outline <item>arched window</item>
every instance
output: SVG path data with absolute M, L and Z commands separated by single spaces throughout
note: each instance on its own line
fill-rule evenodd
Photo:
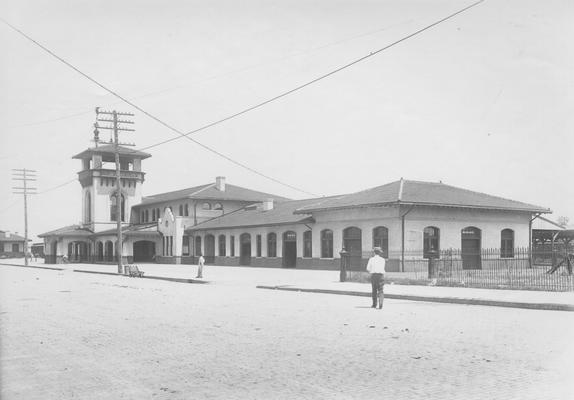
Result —
M 112 195 L 110 199 L 110 220 L 113 221 L 117 221 L 117 193 L 112 194 Z M 123 195 L 120 195 L 121 199 L 121 208 L 120 206 L 121 214 L 121 222 L 125 221 L 125 199 Z
M 211 210 L 211 204 L 207 202 L 206 202 L 202 204 L 202 209 L 205 210 Z
M 326 229 L 321 231 L 321 258 L 333 258 L 333 231 L 329 229 Z
M 267 236 L 267 256 L 270 257 L 276 257 L 276 241 L 277 241 L 275 233 L 269 233 Z
M 377 247 L 381 248 L 384 257 L 388 259 L 388 227 L 380 226 L 373 229 L 373 248 Z
M 177 215 L 182 216 L 184 215 L 183 206 L 181 203 L 179 206 L 179 214 Z
M 223 210 L 223 207 L 221 203 L 215 203 L 213 207 L 214 210 Z
M 149 222 L 149 210 L 145 210 L 145 222 Z
M 219 255 L 220 256 L 226 256 L 226 239 L 225 235 L 219 235 L 218 239 Z
M 423 235 L 423 257 L 428 259 L 431 258 L 440 258 L 440 230 L 435 227 L 430 226 L 424 228 Z
M 307 258 L 311 258 L 312 256 L 312 232 L 313 231 L 309 230 L 303 233 L 303 257 Z
M 506 258 L 514 258 L 514 231 L 511 229 L 505 229 L 501 231 L 501 257 Z
M 140 223 L 146 222 L 145 221 L 145 211 L 142 210 L 141 213 L 141 218 Z
M 184 209 L 184 216 L 189 216 L 189 205 L 187 204 L 185 204 Z

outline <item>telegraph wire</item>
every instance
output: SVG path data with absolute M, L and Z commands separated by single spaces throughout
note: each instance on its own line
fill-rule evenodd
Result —
M 298 56 L 311 54 L 315 52 L 360 38 L 373 35 L 392 28 L 414 21 L 410 19 L 400 23 L 347 37 L 337 41 L 323 44 L 310 49 L 304 50 L 271 60 L 270 62 L 260 63 L 248 65 L 225 72 L 209 76 L 202 80 L 151 91 L 135 97 L 137 99 L 141 99 L 161 94 L 182 88 L 201 85 L 207 82 L 239 73 L 262 67 L 271 63 L 275 63 Z M 7 127 L 10 129 L 16 129 L 41 125 L 73 118 L 88 114 L 93 112 L 93 107 L 88 110 L 43 120 L 16 125 Z M 120 103 L 123 101 L 119 101 L 112 104 Z
M 26 34 L 0 17 L 2 22 L 21 35 L 42 49 L 46 52 L 90 81 L 126 103 L 163 126 L 175 132 L 193 142 L 206 150 L 223 158 L 234 164 L 258 175 L 281 185 L 312 196 L 318 196 L 314 194 L 278 180 L 254 169 L 194 139 L 188 136 L 174 127 L 135 104 L 119 94 L 115 91 L 105 86 L 56 54 Z
M 145 147 L 139 150 L 147 150 L 174 141 L 183 137 L 198 145 L 206 150 L 223 158 L 238 166 L 274 182 L 298 191 L 312 196 L 316 195 L 280 181 L 272 177 L 262 173 L 190 137 L 191 135 L 240 116 L 305 88 L 372 57 L 392 47 L 424 32 L 470 9 L 484 2 L 486 0 L 479 0 L 463 8 L 385 46 L 338 68 L 320 76 L 294 88 L 229 116 L 213 122 L 188 132 L 184 133 L 120 95 L 120 94 L 102 84 L 50 50 L 32 38 L 22 31 L 1 18 L 2 22 L 58 60 L 90 81 L 144 114 L 161 125 L 180 135 Z
M 486 0 L 480 0 L 455 12 L 408 35 L 364 56 L 342 66 L 325 74 L 285 92 L 229 116 L 213 122 L 183 134 L 179 132 L 180 136 L 167 139 L 145 147 L 139 150 L 147 150 L 162 145 L 199 132 L 232 119 L 247 113 L 275 101 L 287 96 L 322 80 L 376 55 L 433 27 L 452 18 L 485 1 Z

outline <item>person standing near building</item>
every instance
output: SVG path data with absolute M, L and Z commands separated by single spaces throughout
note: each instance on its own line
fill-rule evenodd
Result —
M 200 254 L 198 258 L 198 272 L 196 278 L 202 278 L 202 273 L 205 260 L 202 254 Z
M 367 266 L 367 271 L 371 274 L 372 296 L 372 308 L 376 308 L 378 303 L 378 308 L 381 309 L 383 305 L 384 293 L 384 278 L 386 261 L 383 257 L 382 249 L 376 246 L 373 250 L 374 254 L 369 260 Z

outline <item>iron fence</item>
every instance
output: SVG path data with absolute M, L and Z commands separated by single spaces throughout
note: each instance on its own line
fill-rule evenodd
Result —
M 441 251 L 435 258 L 424 258 L 421 252 L 405 252 L 404 259 L 388 259 L 388 265 L 396 265 L 400 268 L 387 268 L 386 279 L 400 283 L 429 284 L 443 286 L 454 286 L 484 288 L 535 290 L 552 291 L 574 291 L 574 278 L 572 271 L 574 264 L 574 254 L 567 248 L 538 249 L 520 248 L 506 249 L 502 254 L 500 249 L 483 249 L 474 252 L 458 249 L 450 249 Z M 364 269 L 353 269 L 347 273 L 348 280 L 365 281 L 369 278 Z

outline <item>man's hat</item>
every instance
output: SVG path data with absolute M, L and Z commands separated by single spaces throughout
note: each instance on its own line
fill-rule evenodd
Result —
M 373 250 L 375 253 L 382 253 L 382 249 L 379 247 L 374 247 Z

